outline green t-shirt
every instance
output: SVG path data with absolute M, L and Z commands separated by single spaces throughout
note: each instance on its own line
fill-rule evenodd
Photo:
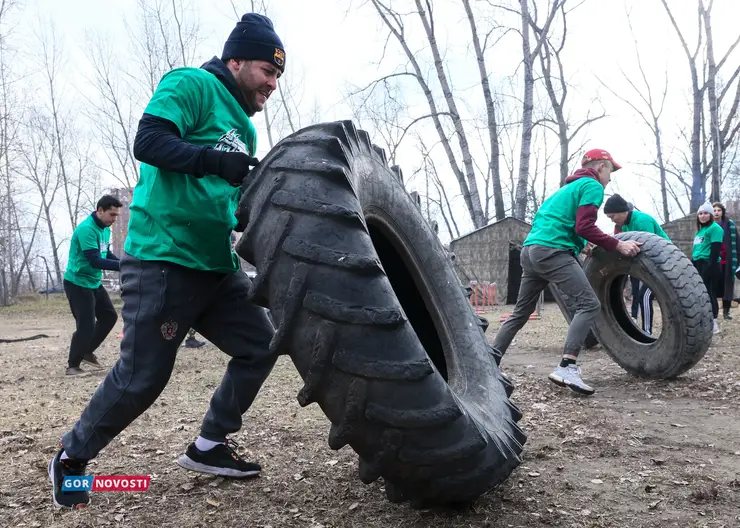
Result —
M 699 260 L 708 260 L 711 253 L 711 243 L 722 242 L 724 237 L 724 229 L 714 221 L 710 225 L 701 227 L 695 236 L 693 247 L 693 252 L 692 256 L 694 261 Z M 720 259 L 718 256 L 718 263 Z
M 566 184 L 544 201 L 534 217 L 532 228 L 523 245 L 540 245 L 553 248 L 574 251 L 577 255 L 582 251 L 586 244 L 585 240 L 576 234 L 575 228 L 577 209 L 582 206 L 592 205 L 600 208 L 604 197 L 604 187 L 595 179 L 585 176 Z
M 216 175 L 207 175 L 201 178 L 179 173 L 165 171 L 142 162 L 139 180 L 134 188 L 125 251 L 140 260 L 165 260 L 193 269 L 223 272 L 234 272 L 238 270 L 238 256 L 231 250 L 230 235 L 237 222 L 235 215 L 241 190 Z M 237 101 L 215 75 L 201 68 L 182 67 L 173 70 L 164 75 L 144 112 L 167 119 L 176 124 L 184 141 L 201 146 L 211 146 L 218 150 L 243 152 L 253 156 L 256 151 L 256 129 Z
M 96 289 L 101 285 L 103 270 L 92 267 L 83 251 L 98 249 L 103 258 L 107 258 L 109 249 L 110 233 L 110 227 L 100 227 L 91 214 L 77 226 L 72 235 L 67 266 L 64 279 L 78 286 L 87 288 Z
M 653 217 L 645 213 L 633 209 L 629 217 L 629 221 L 622 227 L 622 232 L 636 231 L 654 233 L 670 241 L 669 237 Z

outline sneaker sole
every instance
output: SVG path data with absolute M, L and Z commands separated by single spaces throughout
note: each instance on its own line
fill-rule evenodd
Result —
M 260 475 L 261 471 L 257 470 L 247 471 L 240 471 L 235 469 L 212 466 L 197 462 L 188 457 L 187 455 L 183 454 L 178 459 L 178 465 L 186 469 L 198 472 L 220 476 L 236 478 L 246 478 L 258 476 Z
M 86 508 L 89 503 L 81 503 L 74 506 L 68 506 L 58 503 L 55 496 L 55 486 L 54 463 L 55 458 L 50 461 L 48 467 L 48 473 L 52 487 L 52 501 L 56 509 L 79 509 Z
M 577 393 L 585 395 L 591 395 L 595 393 L 594 389 L 587 390 L 576 385 L 569 383 L 562 378 L 557 376 L 549 375 L 548 379 L 555 384 L 561 387 L 566 387 Z
M 103 368 L 103 366 L 99 363 L 94 363 L 83 359 L 82 362 L 83 363 L 98 368 Z

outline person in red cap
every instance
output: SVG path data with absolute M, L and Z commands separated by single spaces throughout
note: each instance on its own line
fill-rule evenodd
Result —
M 564 293 L 575 300 L 576 306 L 566 339 L 562 359 L 559 365 L 548 377 L 552 382 L 582 394 L 593 395 L 594 389 L 583 381 L 577 362 L 578 355 L 600 309 L 600 304 L 577 258 L 588 242 L 612 252 L 616 251 L 631 258 L 639 253 L 641 244 L 633 241 L 622 241 L 603 232 L 595 224 L 597 213 L 604 199 L 604 189 L 610 181 L 611 173 L 622 168 L 606 150 L 594 149 L 587 152 L 582 159 L 582 168 L 567 178 L 564 185 L 544 202 L 535 215 L 531 230 L 523 244 L 520 258 L 523 271 L 515 309 L 495 335 L 493 346 L 503 355 L 518 332 L 526 323 L 535 309 L 540 294 L 549 283 L 554 283 Z

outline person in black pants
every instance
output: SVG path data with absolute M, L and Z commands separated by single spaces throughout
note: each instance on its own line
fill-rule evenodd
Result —
M 718 312 L 718 303 L 715 295 L 716 283 L 720 275 L 720 253 L 725 231 L 714 220 L 714 213 L 712 205 L 707 202 L 697 210 L 697 230 L 694 241 L 692 255 L 693 263 L 703 280 L 710 298 L 713 317 L 713 333 L 720 333 L 717 322 Z
M 251 119 L 263 109 L 284 71 L 286 52 L 269 18 L 256 13 L 246 13 L 230 33 L 220 58 L 215 56 L 200 67 L 176 67 L 161 78 L 141 117 L 133 145 L 134 156 L 141 162 L 139 178 L 134 189 L 126 240 L 121 257 L 121 287 L 123 331 L 119 357 L 93 394 L 77 420 L 62 437 L 61 446 L 48 464 L 54 506 L 76 508 L 89 504 L 89 490 L 66 492 L 63 478 L 84 476 L 88 463 L 154 403 L 170 381 L 179 348 L 191 327 L 230 358 L 219 386 L 212 395 L 198 435 L 176 462 L 191 471 L 236 478 L 249 478 L 261 474 L 261 466 L 242 457 L 230 436 L 242 429 L 244 414 L 248 411 L 279 356 L 271 343 L 276 333 L 265 309 L 251 301 L 252 284 L 247 275 L 239 271 L 239 259 L 230 244 L 230 232 L 246 228 L 239 224 L 236 213 L 242 190 L 249 187 L 251 170 L 257 163 L 257 130 Z M 156 434 L 148 442 L 156 445 Z
M 118 317 L 107 292 L 102 285 L 103 270 L 119 271 L 119 259 L 110 250 L 110 228 L 119 216 L 122 204 L 115 196 L 105 195 L 99 200 L 95 211 L 79 224 L 72 234 L 67 268 L 65 272 L 63 285 L 71 310 L 76 322 L 76 328 L 71 340 L 66 375 L 71 376 L 87 374 L 79 367 L 82 362 L 101 367 L 97 357 L 94 353 L 113 328 Z

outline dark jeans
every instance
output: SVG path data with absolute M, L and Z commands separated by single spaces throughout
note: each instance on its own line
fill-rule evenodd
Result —
M 631 310 L 631 314 L 632 318 L 637 318 L 639 313 L 640 301 L 640 280 L 635 277 L 630 277 L 632 295 Z
M 578 355 L 600 309 L 600 304 L 580 264 L 571 252 L 538 245 L 523 246 L 520 259 L 523 272 L 516 304 L 512 313 L 502 325 L 494 338 L 493 346 L 504 354 L 517 333 L 525 324 L 535 309 L 540 294 L 549 283 L 555 283 L 560 290 L 575 301 L 576 309 L 569 327 L 564 349 L 564 354 L 576 356 Z
M 82 287 L 64 279 L 63 285 L 71 310 L 76 322 L 76 329 L 72 336 L 69 352 L 68 361 L 68 367 L 79 367 L 84 356 L 91 354 L 98 348 L 113 328 L 118 317 L 106 290 L 101 286 L 96 289 Z
M 274 332 L 265 310 L 248 301 L 250 282 L 245 273 L 222 274 L 193 270 L 165 262 L 142 261 L 125 254 L 121 262 L 124 333 L 119 359 L 96 390 L 73 429 L 64 436 L 62 442 L 68 456 L 81 459 L 92 459 L 110 442 L 154 402 L 167 385 L 172 372 L 178 348 L 191 327 L 231 357 L 221 383 L 212 396 L 209 407 L 201 426 L 201 436 L 213 441 L 224 441 L 227 435 L 238 431 L 242 425 L 242 416 L 249 408 L 276 361 L 276 355 L 269 352 L 269 344 Z
M 716 282 L 719 278 L 717 273 L 711 273 L 711 265 L 707 259 L 693 261 L 693 263 L 703 280 L 710 298 L 713 316 L 716 320 L 718 316 L 719 308 L 716 293 Z

